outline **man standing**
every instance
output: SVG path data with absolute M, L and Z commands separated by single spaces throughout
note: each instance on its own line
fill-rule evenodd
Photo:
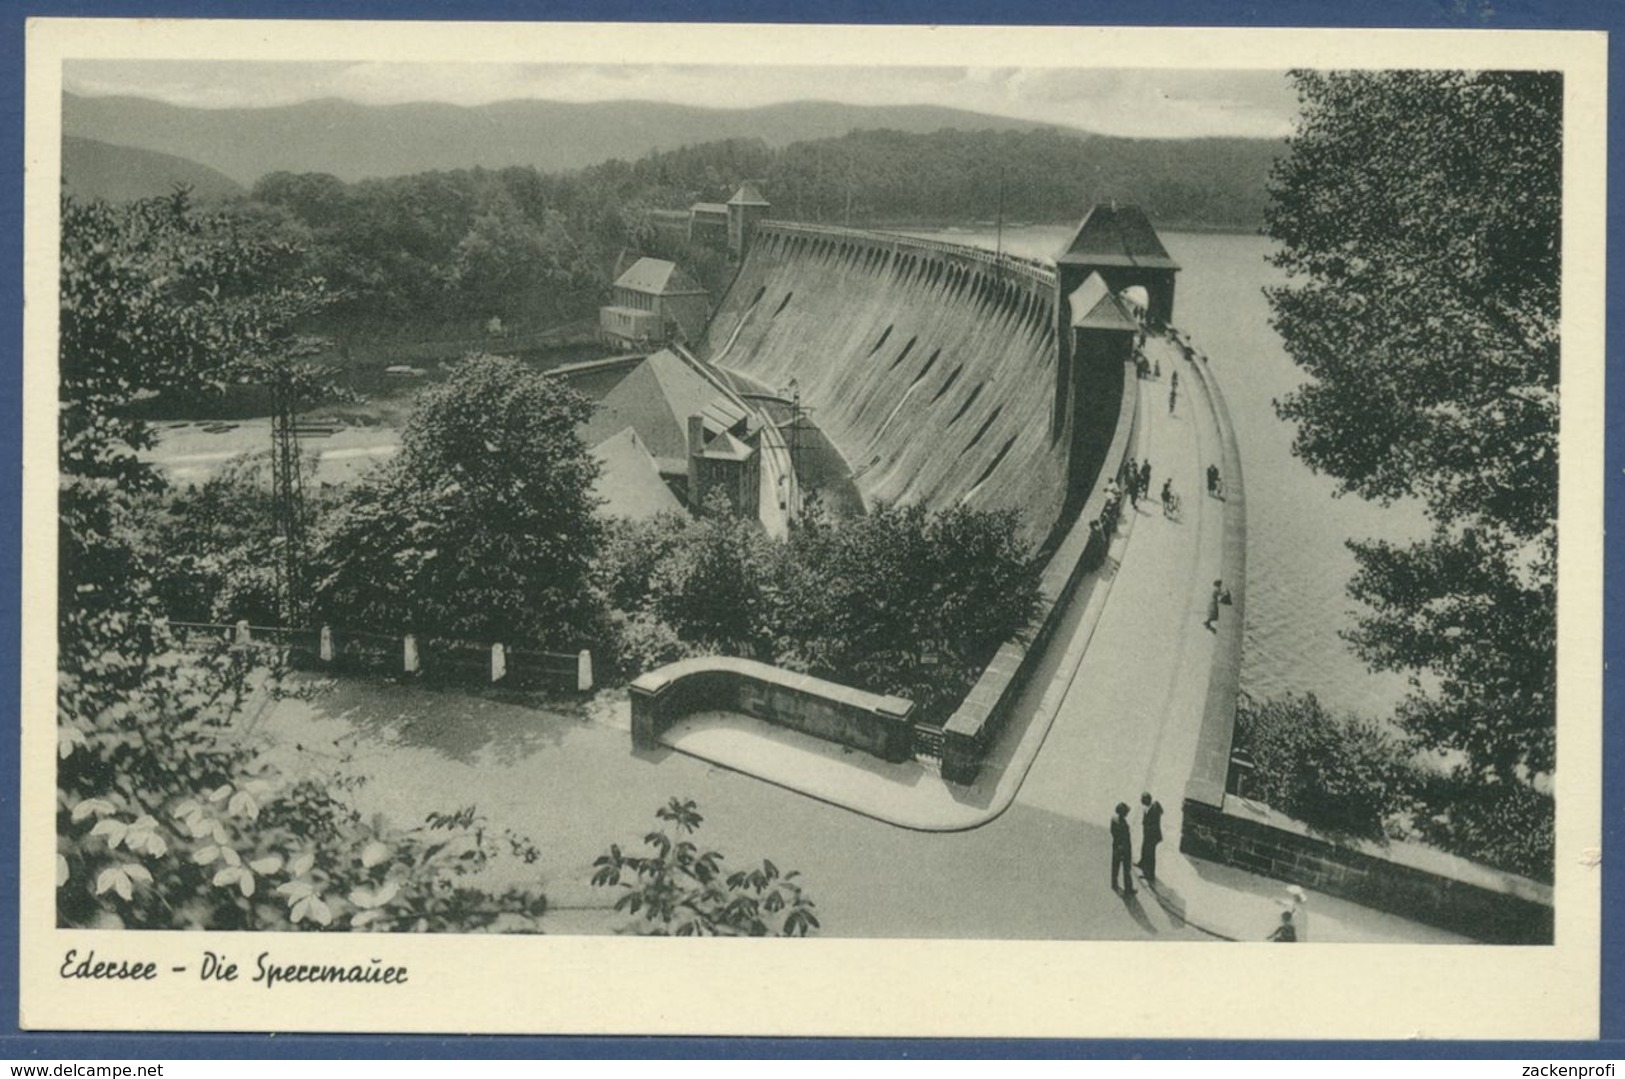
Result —
M 1163 807 L 1147 792 L 1142 794 L 1140 801 L 1143 807 L 1141 856 L 1138 865 L 1148 883 L 1155 884 L 1156 876 L 1156 848 L 1163 838 L 1161 824 Z
M 1132 857 L 1131 830 L 1127 817 L 1130 807 L 1125 803 L 1118 803 L 1110 827 L 1112 845 L 1111 880 L 1113 891 L 1119 891 L 1117 881 L 1119 867 L 1121 867 L 1123 882 L 1122 892 L 1126 895 L 1134 895 L 1130 865 Z
M 1208 604 L 1207 617 L 1203 624 L 1208 631 L 1216 631 L 1216 623 L 1220 614 L 1220 606 L 1223 599 L 1223 590 L 1221 580 L 1215 580 Z

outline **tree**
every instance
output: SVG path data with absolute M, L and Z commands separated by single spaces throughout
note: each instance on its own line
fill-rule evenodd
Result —
M 1022 542 L 1016 513 L 880 505 L 867 514 L 833 521 L 817 509 L 803 514 L 787 541 L 773 541 L 754 520 L 735 514 L 719 491 L 699 519 L 668 518 L 613 524 L 597 570 L 601 589 L 619 615 L 619 655 L 629 674 L 694 651 L 746 655 L 871 691 L 905 695 L 936 719 L 962 699 L 1000 644 L 1028 627 L 1038 608 L 1038 568 Z
M 920 506 L 878 505 L 865 515 L 834 521 L 811 515 L 791 538 L 774 595 L 778 601 L 777 638 L 780 654 L 798 667 L 872 691 L 898 694 L 912 699 L 928 717 L 939 718 L 961 700 L 1000 645 L 1029 626 L 1038 609 L 1038 567 L 1019 538 L 1019 517 L 1012 511 L 976 511 L 958 506 L 930 513 Z
M 593 887 L 616 887 L 623 891 L 614 909 L 636 917 L 629 927 L 632 932 L 653 936 L 764 936 L 805 937 L 821 926 L 799 882 L 798 871 L 782 872 L 772 861 L 764 859 L 759 867 L 725 873 L 721 853 L 701 849 L 689 837 L 696 833 L 704 819 L 694 801 L 672 798 L 655 816 L 673 827 L 650 832 L 643 839 L 649 855 L 628 855 L 616 843 L 594 862 Z
M 674 546 L 661 561 L 650 579 L 649 607 L 682 637 L 728 654 L 767 658 L 768 614 L 764 589 L 775 552 L 773 542 L 753 519 L 733 512 L 725 492 L 716 489 L 708 499 L 702 515 L 686 526 L 681 543 Z
M 272 359 L 294 336 L 294 320 L 321 302 L 319 285 L 299 279 L 300 253 L 218 217 L 198 217 L 180 195 L 119 208 L 65 201 L 62 214 L 60 380 L 61 423 L 58 625 L 57 908 L 61 925 L 166 928 L 493 928 L 535 924 L 543 899 L 520 889 L 494 897 L 458 881 L 490 858 L 496 849 L 471 811 L 431 818 L 422 829 L 404 831 L 361 817 L 338 800 L 323 777 L 287 771 L 272 763 L 241 725 L 245 706 L 274 699 L 282 690 L 276 654 L 266 647 L 190 640 L 170 629 L 153 585 L 157 554 L 139 511 L 141 501 L 164 489 L 163 478 L 136 456 L 152 435 L 125 410 L 140 395 L 215 391 L 250 365 Z M 512 840 L 516 855 L 535 857 L 527 843 Z
M 596 624 L 601 604 L 592 588 L 591 563 L 601 538 L 592 488 L 599 470 L 576 430 L 590 415 L 592 402 L 566 384 L 512 359 L 475 355 L 463 360 L 444 383 L 423 393 L 403 433 L 401 453 L 352 488 L 319 539 L 318 607 L 329 622 L 354 628 L 424 632 L 506 643 L 578 648 Z
M 1372 667 L 1411 672 L 1414 689 L 1397 716 L 1418 745 L 1459 762 L 1458 777 L 1522 806 L 1555 764 L 1555 600 L 1562 112 L 1562 76 L 1554 72 L 1405 72 L 1293 73 L 1300 100 L 1299 128 L 1272 174 L 1266 229 L 1281 245 L 1274 262 L 1292 275 L 1289 285 L 1269 290 L 1274 326 L 1310 381 L 1277 404 L 1279 415 L 1298 425 L 1293 451 L 1311 467 L 1338 480 L 1338 491 L 1384 503 L 1420 499 L 1435 528 L 1417 544 L 1351 541 L 1359 567 L 1350 592 L 1370 608 L 1349 639 Z
M 1236 746 L 1250 752 L 1257 767 L 1248 784 L 1247 794 L 1312 827 L 1335 835 L 1381 840 L 1390 834 L 1390 820 L 1407 812 L 1418 778 L 1410 757 L 1391 735 L 1369 720 L 1327 711 L 1312 693 L 1262 701 L 1243 696 L 1236 713 Z

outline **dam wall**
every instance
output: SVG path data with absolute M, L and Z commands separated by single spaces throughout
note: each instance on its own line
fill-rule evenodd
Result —
M 966 247 L 881 233 L 770 221 L 761 223 L 731 289 L 710 321 L 703 358 L 780 393 L 794 381 L 804 407 L 844 458 L 864 502 L 919 503 L 935 510 L 962 503 L 978 509 L 1018 509 L 1025 540 L 1043 545 L 1091 487 L 1111 434 L 1121 392 L 1121 366 L 1103 365 L 1098 387 L 1086 380 L 1070 393 L 1065 422 L 1055 423 L 1057 374 L 1055 276 L 1042 264 Z M 1081 440 L 1092 460 L 1075 459 L 1073 424 L 1101 429 L 1102 438 Z

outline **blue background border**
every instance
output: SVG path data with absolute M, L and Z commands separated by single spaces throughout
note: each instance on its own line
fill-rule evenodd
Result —
M 20 553 L 22 190 L 25 19 L 36 16 L 539 20 L 911 23 L 1406 27 L 1414 28 L 1614 30 L 1625 26 L 1625 5 L 1616 0 L 1229 0 L 1138 0 L 1133 4 L 1097 0 L 834 0 L 507 0 L 386 0 L 366 3 L 331 0 L 0 0 L 0 146 L 13 165 L 0 183 L 0 277 L 8 300 L 0 306 L 0 463 L 0 544 L 0 655 L 18 657 Z M 1524 1059 L 1625 1056 L 1625 925 L 1619 900 L 1625 864 L 1603 860 L 1602 1042 L 1357 1042 L 1138 1040 L 945 1040 L 512 1037 L 24 1034 L 17 1031 L 18 662 L 0 662 L 0 709 L 14 732 L 0 748 L 0 1058 L 298 1058 L 723 1057 L 1079 1057 L 1124 1058 L 1479 1057 Z M 1611 379 L 1607 388 L 1606 523 L 1609 534 L 1625 536 L 1620 477 L 1625 476 L 1625 380 Z M 1605 722 L 1604 849 L 1610 851 L 1621 834 L 1621 773 L 1625 771 L 1625 731 Z M 1622 334 L 1615 302 L 1624 278 L 1617 193 L 1610 193 L 1608 353 L 1613 354 Z M 1620 574 L 1623 543 L 1607 551 L 1605 658 L 1620 659 L 1619 621 L 1625 610 Z M 1611 716 L 1625 684 L 1625 663 L 1613 662 L 1604 680 L 1604 716 Z M 1609 174 L 1622 159 L 1618 109 L 1609 120 Z M 1625 101 L 1620 73 L 1610 62 L 1609 101 Z

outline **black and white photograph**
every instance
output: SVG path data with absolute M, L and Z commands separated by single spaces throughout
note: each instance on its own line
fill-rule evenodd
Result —
M 736 946 L 642 938 L 790 938 L 762 953 L 785 978 L 841 941 L 962 943 L 992 958 L 1037 942 L 1059 966 L 1186 970 L 1216 986 L 1228 970 L 1377 970 L 1390 952 L 1449 987 L 1486 962 L 1560 966 L 1593 988 L 1572 1022 L 1595 1021 L 1601 638 L 1601 293 L 1576 293 L 1574 258 L 1599 267 L 1600 192 L 1600 150 L 1577 162 L 1575 132 L 1600 130 L 1600 48 L 1433 50 L 1431 63 L 1295 61 L 1338 50 L 1178 54 L 1080 48 L 1071 62 L 975 45 L 787 61 L 784 29 L 688 30 L 662 58 L 655 27 L 623 27 L 626 53 L 436 58 L 424 30 L 394 57 L 283 44 L 261 57 L 115 22 L 94 48 L 52 47 L 30 173 L 30 352 L 27 607 L 24 856 L 50 994 L 103 991 L 157 954 L 156 977 L 321 1012 L 353 983 L 438 992 L 396 955 L 405 936 L 513 963 L 558 937 L 627 963 L 705 964 Z M 975 995 L 984 957 L 946 950 L 965 985 L 910 989 Z M 825 973 L 817 992 L 868 994 Z

